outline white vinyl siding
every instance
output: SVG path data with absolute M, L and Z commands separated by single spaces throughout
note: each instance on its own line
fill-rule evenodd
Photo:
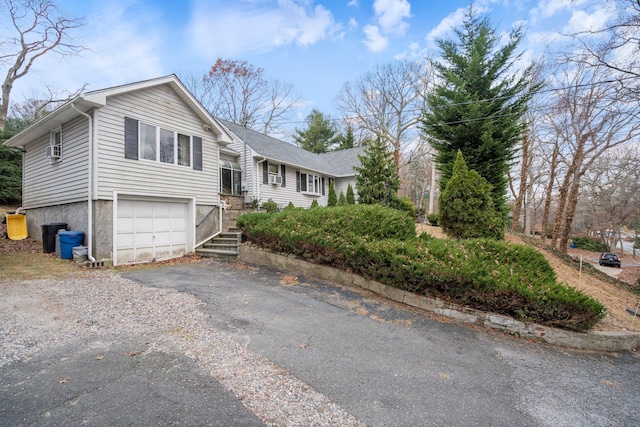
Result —
M 286 166 L 286 187 L 281 187 L 280 185 L 262 184 L 262 163 L 254 162 L 253 169 L 257 171 L 257 180 L 254 179 L 254 185 L 258 184 L 261 204 L 271 199 L 272 200 L 283 207 L 292 202 L 294 206 L 308 208 L 315 199 L 320 206 L 326 206 L 327 202 L 327 193 L 328 187 L 325 188 L 325 195 L 311 195 L 296 191 L 296 171 L 300 171 L 293 166 Z M 328 184 L 328 180 L 325 176 L 325 184 Z
M 31 208 L 77 202 L 87 200 L 88 188 L 88 124 L 86 118 L 80 117 L 62 125 L 63 153 L 61 159 L 52 161 L 46 157 L 46 149 L 50 144 L 50 134 L 48 133 L 35 142 L 26 146 L 26 151 L 24 155 L 23 204 L 24 208 Z
M 214 134 L 204 131 L 202 121 L 167 85 L 129 93 L 109 98 L 105 107 L 101 108 L 97 125 L 100 130 L 98 145 L 98 195 L 100 199 L 111 199 L 114 191 L 134 194 L 143 191 L 149 194 L 170 195 L 174 197 L 196 197 L 199 204 L 218 204 L 219 175 L 218 146 Z M 125 116 L 135 119 L 141 123 L 178 133 L 202 138 L 202 171 L 181 165 L 142 160 L 142 150 L 140 160 L 126 159 L 124 152 Z M 183 161 L 187 162 L 186 156 L 180 151 L 177 156 L 182 156 Z

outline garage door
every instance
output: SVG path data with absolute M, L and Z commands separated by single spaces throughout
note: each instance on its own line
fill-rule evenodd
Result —
M 122 264 L 162 260 L 182 256 L 188 251 L 188 203 L 184 202 L 151 201 L 141 200 L 124 200 L 120 199 L 117 206 L 117 264 Z

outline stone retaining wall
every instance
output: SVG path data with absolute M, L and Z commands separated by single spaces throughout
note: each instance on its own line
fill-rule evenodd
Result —
M 580 349 L 600 351 L 634 351 L 640 347 L 640 333 L 597 332 L 579 333 L 520 321 L 504 315 L 485 312 L 444 302 L 444 301 L 415 294 L 385 285 L 335 268 L 310 263 L 293 256 L 288 256 L 264 250 L 249 244 L 244 244 L 240 246 L 239 259 L 245 262 L 268 266 L 346 285 L 354 285 L 369 290 L 389 299 L 447 317 L 458 321 L 506 331 L 524 338 L 537 339 L 551 344 Z

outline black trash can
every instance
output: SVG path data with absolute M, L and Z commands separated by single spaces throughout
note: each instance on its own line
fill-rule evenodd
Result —
M 43 249 L 45 253 L 51 253 L 55 252 L 55 237 L 59 230 L 67 230 L 67 223 L 50 223 L 41 225 L 42 231 L 42 235 Z

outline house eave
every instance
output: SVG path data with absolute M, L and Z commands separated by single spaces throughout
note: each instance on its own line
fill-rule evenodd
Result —
M 45 135 L 58 128 L 65 123 L 81 115 L 72 106 L 72 104 L 81 111 L 88 112 L 94 108 L 104 106 L 96 99 L 87 99 L 83 96 L 78 96 L 44 117 L 38 120 L 28 127 L 3 143 L 6 146 L 17 148 L 22 148 L 33 140 Z

